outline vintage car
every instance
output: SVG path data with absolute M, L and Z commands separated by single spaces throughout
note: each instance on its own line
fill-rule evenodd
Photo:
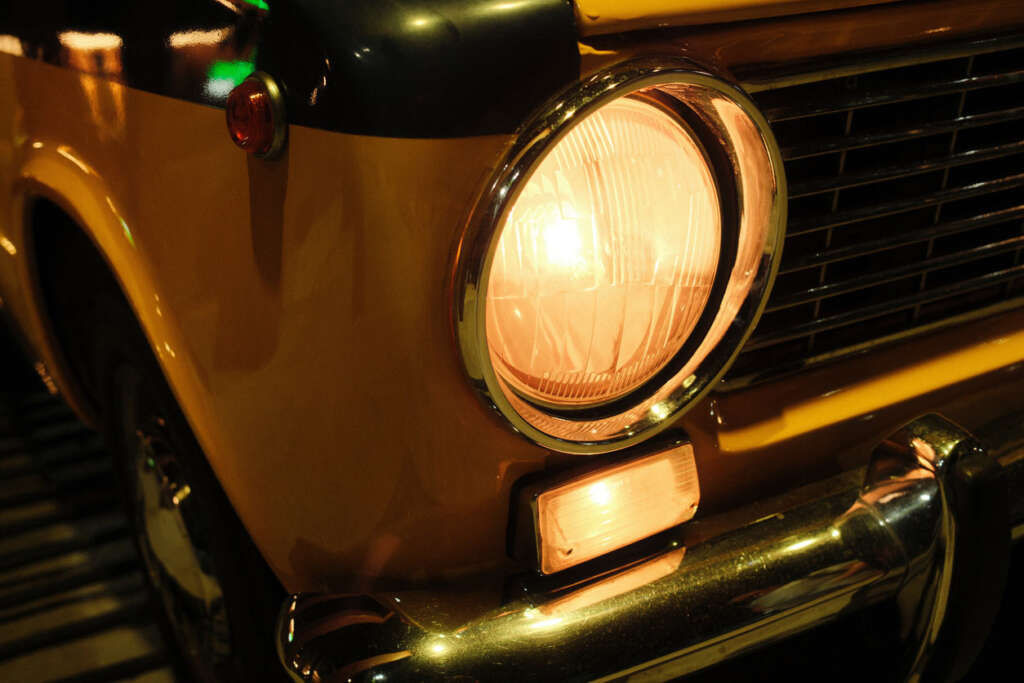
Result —
M 688 674 L 861 610 L 889 604 L 900 655 L 885 673 L 895 679 L 957 678 L 971 666 L 1001 598 L 1024 501 L 1024 4 L 1016 0 L 180 0 L 170 2 L 15 0 L 0 7 L 0 298 L 47 384 L 110 441 L 153 590 L 195 680 L 664 680 Z

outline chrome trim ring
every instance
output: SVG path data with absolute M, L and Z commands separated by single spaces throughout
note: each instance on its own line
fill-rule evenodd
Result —
M 668 427 L 714 385 L 731 364 L 762 311 L 779 263 L 786 216 L 786 187 L 781 155 L 766 120 L 740 88 L 685 60 L 648 58 L 625 62 L 596 74 L 554 99 L 522 129 L 480 199 L 458 243 L 453 284 L 453 323 L 466 372 L 485 400 L 498 410 L 514 429 L 546 448 L 567 453 L 590 454 L 617 450 L 642 441 Z M 743 260 L 734 257 L 735 268 L 729 268 L 726 293 L 737 291 L 741 297 L 735 313 L 719 308 L 669 365 L 628 396 L 596 408 L 577 410 L 558 409 L 526 400 L 506 385 L 493 368 L 486 338 L 486 294 L 490 268 L 502 224 L 512 204 L 545 154 L 579 121 L 609 101 L 628 95 L 643 95 L 673 108 L 695 132 L 711 159 L 723 213 L 723 232 L 733 220 L 734 253 L 744 233 L 764 233 L 764 249 L 744 259 L 757 267 L 742 269 Z M 686 363 L 702 345 L 708 356 L 694 368 Z
M 254 71 L 248 78 L 259 81 L 264 87 L 268 93 L 274 125 L 274 133 L 270 147 L 264 152 L 253 153 L 258 158 L 268 160 L 274 160 L 281 154 L 287 140 L 288 125 L 286 108 L 283 95 L 275 79 L 267 73 L 260 71 Z

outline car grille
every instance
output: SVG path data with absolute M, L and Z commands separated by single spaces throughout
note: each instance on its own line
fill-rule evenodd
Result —
M 874 347 L 878 344 L 1024 304 L 1024 47 L 1019 39 L 1012 49 L 993 49 L 1007 43 L 981 43 L 958 50 L 954 58 L 919 55 L 920 63 L 877 69 L 834 68 L 828 78 L 789 75 L 747 83 L 753 97 L 770 122 L 782 152 L 789 188 L 789 217 L 780 271 L 762 319 L 726 379 L 733 384 L 745 384 Z

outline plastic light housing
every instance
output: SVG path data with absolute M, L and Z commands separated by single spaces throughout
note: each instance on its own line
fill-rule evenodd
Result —
M 275 126 L 269 95 L 263 83 L 256 79 L 246 79 L 230 93 L 226 105 L 226 114 L 228 129 L 234 143 L 244 150 L 258 154 L 264 154 L 269 151 L 274 138 Z
M 692 446 L 686 443 L 664 451 L 610 466 L 565 482 L 537 494 L 533 502 L 540 572 L 551 574 L 585 562 L 685 522 L 692 518 L 699 504 L 700 492 Z
M 638 443 L 663 430 L 705 394 L 726 371 L 759 317 L 778 266 L 787 194 L 780 153 L 765 119 L 740 89 L 684 61 L 646 59 L 621 64 L 597 74 L 557 98 L 521 131 L 476 207 L 458 245 L 452 286 L 455 330 L 466 372 L 484 397 L 518 431 L 546 448 L 567 453 L 603 453 Z
M 275 81 L 263 72 L 255 72 L 244 80 L 229 93 L 225 105 L 225 114 L 228 131 L 233 142 L 242 149 L 258 157 L 265 158 L 273 158 L 280 152 L 285 142 L 286 127 L 284 106 L 280 91 Z

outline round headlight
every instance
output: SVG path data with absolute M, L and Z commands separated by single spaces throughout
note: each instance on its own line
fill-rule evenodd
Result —
M 616 100 L 580 120 L 540 161 L 509 210 L 498 238 L 486 295 L 486 337 L 491 360 L 500 378 L 527 399 L 560 406 L 586 406 L 618 398 L 642 385 L 676 355 L 694 329 L 706 305 L 718 265 L 721 243 L 721 219 L 715 179 L 700 145 L 680 118 L 641 100 L 627 97 Z
M 763 118 L 742 91 L 688 64 L 645 60 L 625 64 L 592 77 L 549 108 L 521 134 L 478 207 L 459 245 L 455 285 L 455 314 L 461 352 L 471 378 L 514 427 L 545 446 L 567 452 L 601 452 L 623 447 L 657 433 L 698 399 L 726 369 L 755 323 L 776 268 L 784 218 L 785 188 L 778 150 Z

